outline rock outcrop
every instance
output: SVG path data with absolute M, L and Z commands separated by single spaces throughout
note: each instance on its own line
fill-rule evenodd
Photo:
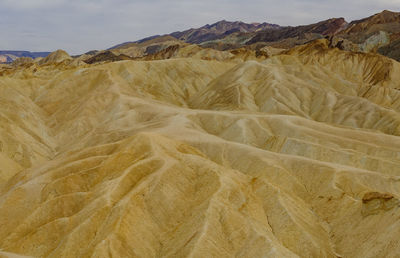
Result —
M 364 195 L 362 200 L 363 204 L 362 214 L 365 216 L 377 214 L 381 211 L 385 212 L 386 211 L 390 210 L 396 207 L 400 207 L 400 201 L 393 196 L 393 195 L 386 193 L 373 192 L 369 192 Z

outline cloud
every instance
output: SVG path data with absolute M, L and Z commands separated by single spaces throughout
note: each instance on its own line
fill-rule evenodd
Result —
M 119 43 L 138 39 L 156 34 L 162 34 L 193 27 L 197 27 L 223 19 L 230 20 L 241 20 L 247 22 L 268 22 L 286 25 L 308 24 L 333 17 L 344 17 L 348 20 L 363 18 L 386 9 L 395 10 L 400 10 L 400 0 L 355 0 L 351 1 L 343 0 L 246 0 L 168 0 L 81 0 L 0 0 L 0 30 L 1 36 L 0 49 L 20 49 L 38 51 L 54 50 L 61 48 L 73 54 L 81 53 L 93 49 L 103 49 Z

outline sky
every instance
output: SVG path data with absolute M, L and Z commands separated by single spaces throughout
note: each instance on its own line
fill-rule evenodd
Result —
M 61 48 L 72 54 L 79 54 L 96 49 L 105 49 L 117 44 L 128 41 L 134 41 L 149 36 L 200 27 L 206 24 L 211 24 L 220 20 L 252 22 L 267 22 L 282 25 L 297 25 L 308 24 L 335 17 L 343 17 L 348 21 L 367 17 L 384 10 L 400 11 L 400 0 L 232 0 L 0 0 L 0 50 L 54 51 Z

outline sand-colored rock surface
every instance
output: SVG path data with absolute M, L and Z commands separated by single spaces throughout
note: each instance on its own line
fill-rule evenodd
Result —
M 400 63 L 376 54 L 353 53 L 329 48 L 329 41 L 322 40 L 276 54 L 263 61 L 242 61 L 226 58 L 206 60 L 183 54 L 164 60 L 142 61 L 123 61 L 80 66 L 58 64 L 27 67 L 1 68 L 0 95 L 0 256 L 19 255 L 38 257 L 397 257 L 400 253 Z
M 0 251 L 0 258 L 33 258 L 30 256 L 19 255 L 14 253 L 4 252 Z
M 73 59 L 69 55 L 69 54 L 63 50 L 58 50 L 53 52 L 46 57 L 38 61 L 39 64 L 42 65 L 49 65 L 63 62 L 64 61 Z

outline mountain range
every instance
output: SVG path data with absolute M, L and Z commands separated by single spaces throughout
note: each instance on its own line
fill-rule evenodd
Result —
M 249 24 L 241 22 L 229 22 L 224 20 L 210 25 L 206 25 L 197 29 L 191 29 L 180 32 L 176 32 L 166 35 L 149 37 L 135 42 L 126 42 L 110 48 L 110 50 L 115 49 L 140 48 L 145 43 L 151 43 L 153 49 L 160 50 L 171 45 L 171 41 L 183 42 L 192 44 L 196 44 L 204 48 L 211 48 L 219 50 L 225 50 L 236 49 L 242 47 L 258 50 L 266 46 L 286 49 L 309 42 L 313 40 L 327 37 L 336 45 L 346 50 L 369 52 L 377 52 L 400 61 L 399 51 L 400 29 L 400 13 L 385 10 L 385 11 L 360 20 L 353 21 L 349 23 L 343 18 L 334 18 L 308 25 L 296 26 L 280 26 L 275 24 L 261 23 L 253 23 Z M 153 53 L 155 51 L 148 50 L 142 51 L 144 55 Z M 153 43 L 158 39 L 158 44 Z
M 210 25 L 208 24 L 199 28 L 175 32 L 165 35 L 155 35 L 140 40 L 118 44 L 108 49 L 108 51 L 114 51 L 117 55 L 122 54 L 135 58 L 152 54 L 165 49 L 172 45 L 195 44 L 203 48 L 212 48 L 218 50 L 228 50 L 244 48 L 258 51 L 267 46 L 280 49 L 288 49 L 321 38 L 328 38 L 332 44 L 345 50 L 353 51 L 372 52 L 381 54 L 400 61 L 400 13 L 386 10 L 369 17 L 359 20 L 348 22 L 343 18 L 333 18 L 313 24 L 297 26 L 280 26 L 276 24 L 265 23 L 246 23 L 238 21 L 232 22 L 223 20 Z M 9 63 L 20 57 L 29 57 L 34 58 L 47 56 L 50 52 L 6 51 L 0 51 L 0 63 Z M 86 54 L 92 55 L 100 51 L 91 51 Z

